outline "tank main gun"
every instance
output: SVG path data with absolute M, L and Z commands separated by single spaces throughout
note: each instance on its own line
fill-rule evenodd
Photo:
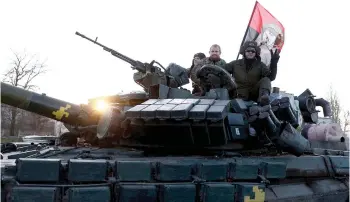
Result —
M 97 125 L 99 120 L 100 114 L 94 112 L 94 110 L 91 106 L 85 105 L 79 105 L 47 96 L 44 94 L 40 94 L 17 87 L 1 82 L 1 103 L 9 105 L 13 107 L 21 109 L 44 116 L 45 117 L 73 126 L 82 127 Z

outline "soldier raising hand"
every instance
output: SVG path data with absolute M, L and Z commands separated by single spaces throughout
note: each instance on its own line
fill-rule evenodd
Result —
M 228 72 L 232 74 L 234 78 L 237 85 L 237 96 L 245 100 L 252 100 L 258 102 L 262 105 L 266 105 L 270 103 L 269 96 L 271 89 L 271 81 L 275 80 L 277 72 L 277 65 L 279 58 L 279 51 L 271 52 L 271 58 L 270 69 L 261 61 L 260 53 L 260 49 L 255 41 L 246 41 L 239 51 L 243 55 L 243 59 L 235 60 L 225 65 L 224 67 Z

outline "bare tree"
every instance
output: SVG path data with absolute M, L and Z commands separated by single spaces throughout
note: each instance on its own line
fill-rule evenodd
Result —
M 344 133 L 348 132 L 348 129 L 347 129 L 350 124 L 350 111 L 348 110 L 343 113 L 344 117 L 343 116 L 344 120 L 342 121 L 344 121 L 343 128 Z
M 330 85 L 328 94 L 327 98 L 328 102 L 330 102 L 332 113 L 331 118 L 333 122 L 338 123 L 342 125 L 342 121 L 340 117 L 341 117 L 342 108 L 341 107 L 339 98 L 336 91 L 334 90 L 332 85 Z
M 341 107 L 340 99 L 339 98 L 336 91 L 334 90 L 332 85 L 330 85 L 328 94 L 327 99 L 330 103 L 332 111 L 332 113 L 331 118 L 333 122 L 337 123 L 341 126 L 344 133 L 348 132 L 348 128 L 350 125 L 350 110 L 346 110 Z
M 48 130 L 52 132 L 53 134 L 54 130 L 54 126 L 55 124 L 53 120 L 48 119 L 48 118 L 37 114 L 29 113 L 28 112 L 28 116 L 31 117 L 29 124 L 28 124 L 31 129 L 37 133 L 38 133 L 41 131 L 48 131 Z
M 26 51 L 22 54 L 12 51 L 14 55 L 14 59 L 12 59 L 10 64 L 10 68 L 5 72 L 3 81 L 17 87 L 20 87 L 27 90 L 34 90 L 39 88 L 33 84 L 33 80 L 39 76 L 39 75 L 43 74 L 47 71 L 45 62 L 40 62 L 36 55 L 29 55 Z M 16 108 L 12 108 L 11 111 L 10 136 L 15 136 L 16 118 L 19 112 Z
M 11 117 L 11 107 L 5 104 L 1 104 L 1 128 L 8 128 L 10 127 Z

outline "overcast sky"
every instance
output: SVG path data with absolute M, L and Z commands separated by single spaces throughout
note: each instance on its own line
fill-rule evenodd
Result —
M 10 60 L 13 56 L 10 49 L 38 54 L 42 60 L 46 59 L 50 71 L 34 81 L 40 88 L 39 93 L 76 103 L 86 103 L 88 98 L 142 89 L 133 82 L 133 71 L 128 64 L 114 57 L 100 47 L 76 35 L 78 31 L 93 39 L 98 35 L 98 41 L 132 58 L 145 62 L 156 60 L 165 66 L 173 62 L 185 67 L 190 67 L 194 53 L 203 52 L 208 55 L 209 48 L 214 42 L 222 46 L 222 58 L 229 62 L 235 59 L 253 8 L 255 0 L 223 0 L 211 1 L 207 0 L 175 1 L 158 0 L 96 1 L 56 1 L 56 2 L 44 0 L 18 1 L 13 0 L 0 2 L 0 19 L 2 28 L 0 34 L 0 69 L 2 74 L 9 66 Z M 279 87 L 283 90 L 298 95 L 308 88 L 319 97 L 325 97 L 329 86 L 332 82 L 340 97 L 341 103 L 350 110 L 350 98 L 347 94 L 349 90 L 345 81 L 349 79 L 347 71 L 350 66 L 348 61 L 349 41 L 344 38 L 347 32 L 350 17 L 347 0 L 322 1 L 302 0 L 260 0 L 259 2 L 268 10 L 284 25 L 286 33 L 285 44 L 279 61 L 277 78 L 271 85 Z

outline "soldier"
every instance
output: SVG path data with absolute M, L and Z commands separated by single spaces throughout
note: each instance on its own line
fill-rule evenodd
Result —
M 200 87 L 200 81 L 197 77 L 197 71 L 204 65 L 212 64 L 220 67 L 224 67 L 226 63 L 226 61 L 222 59 L 221 58 L 221 48 L 218 44 L 213 44 L 210 48 L 209 53 L 209 57 L 206 57 L 195 63 L 193 63 L 193 67 L 191 67 L 190 72 L 189 74 L 193 84 L 194 89 L 191 94 L 199 95 L 197 96 L 202 95 L 206 92 Z M 219 79 L 212 75 L 212 78 L 216 80 Z M 204 54 L 199 54 L 203 57 Z
M 235 60 L 225 65 L 223 68 L 233 75 L 234 78 L 237 85 L 236 93 L 237 97 L 241 98 L 245 100 L 252 100 L 258 102 L 262 105 L 267 105 L 270 103 L 269 96 L 271 89 L 271 81 L 275 80 L 277 72 L 277 64 L 280 56 L 277 50 L 273 53 L 271 52 L 271 58 L 270 69 L 261 61 L 260 54 L 260 49 L 255 41 L 248 41 L 242 46 L 240 52 L 243 56 L 243 59 Z
M 209 54 L 210 56 L 207 58 L 205 58 L 203 66 L 205 64 L 211 64 L 216 65 L 222 67 L 226 64 L 226 61 L 222 59 L 221 58 L 221 47 L 219 45 L 215 44 L 210 47 Z
M 192 82 L 192 88 L 193 86 L 192 94 L 198 95 L 202 94 L 201 93 L 200 87 L 196 84 L 200 83 L 195 74 L 196 72 L 196 71 L 200 66 L 198 65 L 200 61 L 206 57 L 204 53 L 196 53 L 193 58 L 191 67 L 190 68 L 188 71 L 188 77 L 191 78 Z

